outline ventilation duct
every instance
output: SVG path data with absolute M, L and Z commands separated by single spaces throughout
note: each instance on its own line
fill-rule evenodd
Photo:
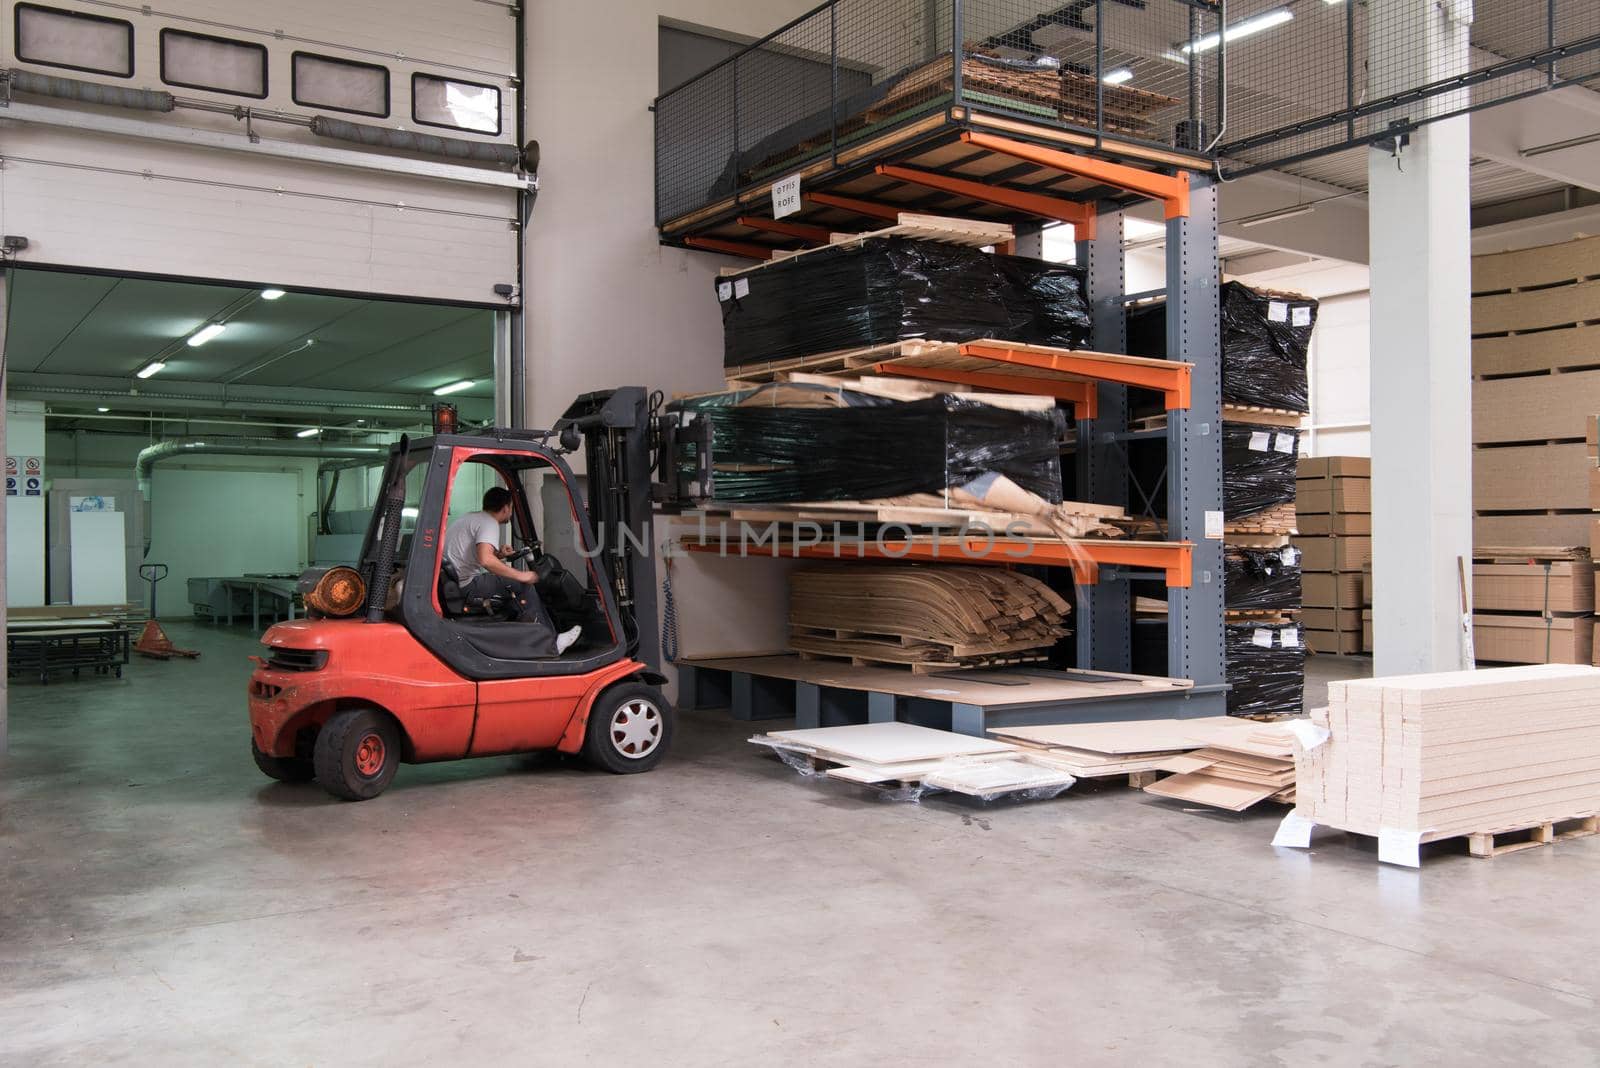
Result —
M 178 456 L 201 455 L 250 455 L 304 458 L 318 458 L 383 459 L 391 449 L 388 445 L 332 444 L 312 441 L 292 442 L 270 439 L 237 438 L 208 440 L 174 439 L 157 443 L 142 450 L 136 459 L 135 470 L 141 493 L 147 501 L 151 498 L 150 476 L 156 463 Z

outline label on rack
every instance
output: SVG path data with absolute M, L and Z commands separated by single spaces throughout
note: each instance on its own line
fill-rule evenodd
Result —
M 1272 435 L 1264 431 L 1258 431 L 1251 434 L 1249 441 L 1248 448 L 1253 451 L 1259 451 L 1266 452 L 1270 450 L 1270 443 Z
M 1280 632 L 1280 644 L 1282 648 L 1296 648 L 1300 645 L 1298 627 L 1288 627 Z
M 725 302 L 733 298 L 733 284 L 728 282 L 719 282 L 717 288 L 719 302 Z
M 1280 453 L 1293 455 L 1296 450 L 1296 436 L 1292 433 L 1279 433 L 1274 436 L 1273 449 Z
M 1270 301 L 1268 307 L 1268 319 L 1272 322 L 1287 322 L 1289 318 L 1289 308 L 1287 303 L 1278 301 Z
M 1292 308 L 1292 325 L 1295 327 L 1306 327 L 1311 325 L 1312 319 L 1312 309 L 1306 305 L 1299 305 Z
M 1256 628 L 1252 637 L 1252 644 L 1264 648 L 1272 648 L 1272 630 L 1264 628 Z
M 1222 540 L 1224 533 L 1224 513 L 1220 511 L 1206 511 L 1204 515 L 1204 538 L 1211 540 Z
M 733 294 L 736 299 L 742 299 L 748 296 L 750 291 L 750 282 L 748 278 L 739 278 L 734 282 L 733 289 Z
M 779 219 L 797 212 L 801 209 L 801 200 L 800 187 L 801 177 L 798 173 L 780 180 L 772 185 L 772 209 L 774 218 Z

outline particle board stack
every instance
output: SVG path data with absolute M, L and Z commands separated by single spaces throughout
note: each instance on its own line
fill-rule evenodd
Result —
M 1600 670 L 1587 666 L 1540 665 L 1329 683 L 1329 707 L 1312 712 L 1312 719 L 1330 731 L 1329 741 L 1297 753 L 1297 815 L 1316 824 L 1379 837 L 1381 859 L 1388 845 L 1410 846 L 1413 866 L 1416 843 L 1466 835 L 1492 835 L 1600 813 Z
M 1600 236 L 1541 247 L 1474 257 L 1472 316 L 1473 349 L 1474 539 L 1475 546 L 1576 546 L 1589 544 L 1592 468 L 1583 435 L 1600 393 L 1600 325 L 1600 281 L 1585 281 L 1600 274 Z
M 986 666 L 1042 659 L 1068 632 L 1064 624 L 1071 605 L 1040 580 L 1018 572 L 976 565 L 851 564 L 798 569 L 790 575 L 790 646 L 802 655 L 850 658 L 853 662 L 907 664 L 920 671 Z
M 1303 622 L 1307 647 L 1315 653 L 1345 655 L 1363 651 L 1362 572 L 1371 558 L 1371 466 L 1368 457 L 1303 457 L 1298 465 L 1296 510 L 1301 533 L 1293 543 L 1301 551 Z
M 1558 548 L 1478 547 L 1473 567 L 1474 649 L 1478 661 L 1523 664 L 1591 664 L 1593 659 L 1595 594 L 1594 569 L 1586 547 Z
M 1600 415 L 1590 415 L 1587 420 L 1586 446 L 1591 512 L 1600 513 Z M 1589 551 L 1594 577 L 1600 578 L 1600 514 L 1590 518 Z M 1600 667 L 1600 628 L 1597 628 L 1592 649 L 1592 664 Z

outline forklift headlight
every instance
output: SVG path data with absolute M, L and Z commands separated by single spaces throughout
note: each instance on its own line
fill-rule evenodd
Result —
M 355 569 L 348 567 L 333 567 L 322 575 L 304 596 L 307 607 L 326 616 L 341 617 L 352 615 L 360 609 L 366 598 L 366 586 L 361 576 Z

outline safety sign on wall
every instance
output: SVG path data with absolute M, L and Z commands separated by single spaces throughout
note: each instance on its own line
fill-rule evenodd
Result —
M 44 476 L 43 471 L 43 458 L 38 456 L 8 456 L 6 458 L 6 496 L 42 496 Z

